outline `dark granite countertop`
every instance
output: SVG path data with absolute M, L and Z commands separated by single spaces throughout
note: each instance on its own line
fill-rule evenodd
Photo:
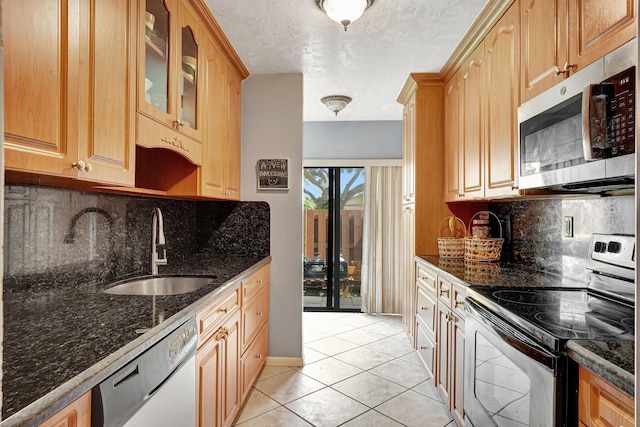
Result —
M 181 262 L 171 263 L 160 270 L 161 275 L 183 275 L 212 277 L 212 283 L 192 293 L 172 296 L 155 296 L 110 295 L 101 292 L 112 284 L 107 283 L 49 289 L 34 287 L 24 291 L 4 290 L 3 402 L 1 427 L 37 424 L 55 413 L 97 384 L 130 360 L 164 337 L 180 324 L 214 301 L 240 278 L 252 273 L 270 261 L 270 257 L 265 258 L 238 256 L 204 255 Z
M 437 269 L 439 273 L 468 286 L 574 287 L 585 287 L 587 283 L 553 274 L 547 274 L 529 266 L 518 265 L 506 263 L 487 263 L 467 262 L 460 260 L 443 259 L 437 256 L 423 255 L 416 255 L 415 260 L 427 263 Z M 602 341 L 581 340 L 568 342 L 567 351 L 570 357 L 599 375 L 616 385 L 629 394 L 634 395 L 634 340 L 624 341 Z
M 416 255 L 416 260 L 426 262 L 452 278 L 468 286 L 473 286 L 552 287 L 585 287 L 586 283 L 568 277 L 564 277 L 554 274 L 547 274 L 534 267 L 512 263 L 496 262 L 467 262 L 461 259 L 446 259 L 430 255 Z
M 635 396 L 635 389 L 634 385 L 635 377 L 634 361 L 635 355 L 635 341 L 582 341 L 569 341 L 567 345 L 569 357 L 593 372 L 605 379 L 631 396 Z

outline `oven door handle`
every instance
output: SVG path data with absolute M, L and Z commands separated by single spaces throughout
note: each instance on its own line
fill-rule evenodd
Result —
M 506 321 L 470 298 L 467 298 L 465 306 L 468 313 L 500 337 L 509 345 L 517 350 L 547 367 L 555 371 L 558 365 L 558 360 L 560 356 L 553 353 L 538 344 L 530 337 L 512 326 Z

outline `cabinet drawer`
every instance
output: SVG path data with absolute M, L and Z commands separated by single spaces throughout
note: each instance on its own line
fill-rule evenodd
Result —
M 465 314 L 465 307 L 466 289 L 463 287 L 454 284 L 452 292 L 452 309 L 455 313 L 464 318 Z
M 416 282 L 420 283 L 432 292 L 435 293 L 437 288 L 437 275 L 423 266 L 417 263 L 416 274 Z
M 230 293 L 221 300 L 213 304 L 210 308 L 203 310 L 197 315 L 197 319 L 199 336 L 199 345 L 205 342 L 208 337 L 214 332 L 222 321 L 229 315 L 239 308 L 240 302 L 240 289 L 237 285 Z
M 242 309 L 243 315 L 242 338 L 242 351 L 245 351 L 250 343 L 259 331 L 262 325 L 268 320 L 269 312 L 269 286 L 267 286 L 262 288 L 261 292 L 245 306 Z
M 452 283 L 442 278 L 438 278 L 438 300 L 445 304 L 450 308 L 452 299 L 453 285 Z
M 422 324 L 418 321 L 416 324 L 416 329 L 417 351 L 420 358 L 421 358 L 431 377 L 433 377 L 435 366 L 436 347 L 435 342 L 429 335 L 428 331 L 425 330 Z
M 241 396 L 242 394 L 241 403 L 245 400 L 263 365 L 265 364 L 268 353 L 268 322 L 260 330 L 258 335 L 243 355 L 241 359 Z
M 416 315 L 426 326 L 435 338 L 435 328 L 437 316 L 436 311 L 436 298 L 421 285 L 419 283 L 417 287 L 416 310 Z
M 579 419 L 584 425 L 589 427 L 604 426 L 613 426 L 630 427 L 635 425 L 634 414 L 634 399 L 614 386 L 580 365 L 579 370 Z
M 242 300 L 244 304 L 260 292 L 261 289 L 269 283 L 270 271 L 269 265 L 266 265 L 246 279 L 242 281 Z

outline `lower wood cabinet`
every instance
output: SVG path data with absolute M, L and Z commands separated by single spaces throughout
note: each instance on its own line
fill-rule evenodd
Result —
M 266 361 L 268 350 L 269 278 L 269 264 L 243 279 L 220 296 L 215 303 L 198 313 L 199 341 L 196 358 L 197 368 L 197 411 L 198 427 L 224 427 L 231 426 L 250 390 Z
M 197 377 L 198 381 L 197 388 L 198 425 L 201 427 L 230 426 L 238 412 L 240 407 L 239 371 L 240 349 L 240 313 L 237 309 L 198 350 L 196 360 L 198 371 Z
M 615 426 L 630 427 L 635 425 L 634 408 L 634 398 L 623 392 L 597 375 L 580 365 L 579 372 L 579 420 L 581 426 L 594 427 Z
M 268 352 L 268 324 L 265 323 L 255 338 L 242 356 L 240 369 L 241 395 L 243 401 L 247 398 L 252 386 L 265 363 Z
M 464 299 L 466 295 L 464 286 L 439 276 L 436 271 L 429 268 L 427 264 L 417 262 L 416 275 L 416 344 L 418 353 L 426 367 L 433 376 L 435 385 L 444 402 L 450 410 L 454 419 L 458 426 L 464 426 L 464 347 L 465 343 L 464 326 Z
M 39 425 L 39 427 L 91 427 L 91 391 L 89 391 L 77 399 L 62 410 L 44 422 Z

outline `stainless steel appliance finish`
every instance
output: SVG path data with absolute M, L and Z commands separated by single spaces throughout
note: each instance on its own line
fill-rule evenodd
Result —
M 197 343 L 197 330 L 195 318 L 191 318 L 186 322 L 177 328 L 167 336 L 113 374 L 93 389 L 92 398 L 92 427 L 138 427 L 151 426 L 155 427 L 196 426 L 196 367 L 195 358 Z
M 519 126 L 519 187 L 523 189 L 542 188 L 554 188 L 590 192 L 599 192 L 633 187 L 635 179 L 635 70 L 630 67 L 636 66 L 637 44 L 635 39 L 605 57 L 587 66 L 569 78 L 522 105 L 518 110 Z M 620 73 L 626 73 L 614 79 Z
M 635 319 L 635 240 L 635 236 L 593 234 L 586 264 L 588 275 L 583 287 L 562 287 L 562 278 L 558 276 L 558 287 L 506 287 L 470 286 L 468 292 L 465 325 L 465 411 L 469 422 L 478 427 L 487 425 L 552 426 L 574 425 L 573 413 L 575 393 L 569 392 L 575 387 L 574 380 L 569 372 L 565 346 L 568 340 L 633 340 Z
M 464 379 L 466 416 L 473 426 L 551 426 L 560 425 L 564 416 L 563 408 L 558 406 L 558 398 L 564 387 L 564 361 L 561 356 L 544 348 L 533 339 L 513 328 L 508 322 L 493 314 L 472 300 L 467 300 L 465 324 L 465 362 Z

